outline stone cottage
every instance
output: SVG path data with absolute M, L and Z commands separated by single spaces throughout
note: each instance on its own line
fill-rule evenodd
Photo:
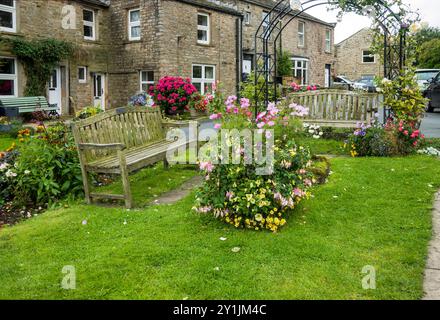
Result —
M 210 89 L 215 81 L 220 80 L 228 93 L 236 93 L 243 74 L 249 73 L 252 68 L 254 47 L 253 37 L 256 29 L 263 20 L 272 18 L 267 15 L 275 2 L 271 0 L 33 0 L 0 0 L 0 37 L 21 37 L 26 39 L 45 38 L 57 38 L 73 43 L 76 48 L 75 56 L 67 61 L 62 61 L 55 69 L 49 82 L 47 95 L 50 103 L 57 104 L 62 115 L 71 114 L 87 106 L 99 106 L 106 109 L 125 105 L 130 96 L 148 88 L 165 75 L 188 77 L 202 93 Z M 334 24 L 330 24 L 303 13 L 287 26 L 281 39 L 282 49 L 290 52 L 294 63 L 292 73 L 304 84 L 330 85 L 330 75 L 334 69 Z M 27 77 L 20 62 L 3 46 L 0 50 L 0 96 L 23 96 Z
M 346 77 L 354 81 L 361 79 L 372 79 L 376 76 L 379 76 L 383 74 L 383 66 L 380 60 L 380 57 L 372 52 L 371 48 L 373 40 L 373 33 L 371 29 L 366 28 L 359 31 L 348 38 L 335 45 L 336 70 L 337 75 Z

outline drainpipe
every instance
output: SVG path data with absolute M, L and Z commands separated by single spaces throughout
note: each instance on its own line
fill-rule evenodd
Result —
M 241 96 L 240 91 L 240 84 L 242 80 L 243 54 L 243 16 L 240 16 L 240 18 L 236 19 L 236 74 L 236 80 L 237 78 L 236 85 L 237 94 L 239 97 Z

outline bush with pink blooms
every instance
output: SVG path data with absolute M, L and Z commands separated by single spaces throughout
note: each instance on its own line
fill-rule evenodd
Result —
M 190 80 L 179 77 L 172 77 L 168 76 L 161 79 L 155 86 L 151 86 L 149 92 L 153 98 L 156 105 L 160 107 L 163 112 L 168 115 L 177 115 L 189 111 L 189 107 L 192 97 L 197 91 L 197 90 Z
M 294 82 L 292 82 L 290 86 L 291 91 L 294 92 L 305 92 L 314 91 L 318 90 L 318 87 L 315 85 L 305 85 L 301 86 Z
M 197 191 L 195 210 L 202 214 L 212 214 L 217 218 L 237 228 L 242 228 L 254 230 L 267 230 L 276 232 L 287 223 L 288 216 L 303 199 L 310 196 L 309 188 L 316 182 L 311 171 L 311 156 L 308 149 L 297 145 L 292 138 L 292 132 L 302 131 L 302 124 L 294 114 L 295 109 L 289 108 L 282 110 L 274 103 L 270 104 L 267 110 L 259 114 L 256 120 L 253 116 L 249 100 L 245 98 L 239 99 L 234 96 L 229 96 L 225 102 L 223 110 L 219 110 L 210 116 L 216 123 L 216 128 L 222 130 L 219 140 L 215 141 L 211 140 L 202 148 L 210 154 L 203 158 L 203 150 L 200 161 L 200 169 L 205 173 L 205 182 Z M 250 156 L 249 150 L 260 152 L 267 147 L 273 152 L 274 158 L 269 170 L 263 175 L 257 169 L 263 166 L 255 161 L 255 153 Z M 223 129 L 237 129 L 236 133 L 243 133 L 242 129 L 250 129 L 261 138 L 257 138 L 238 134 Z M 231 148 L 229 153 L 239 157 L 225 158 L 221 145 Z M 267 145 L 270 140 L 275 143 Z

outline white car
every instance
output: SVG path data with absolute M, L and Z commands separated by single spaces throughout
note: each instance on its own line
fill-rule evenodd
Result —
M 430 80 L 434 78 L 440 71 L 440 69 L 418 69 L 420 70 L 416 70 L 416 79 L 419 86 L 420 90 L 425 91 L 428 87 L 430 83 Z

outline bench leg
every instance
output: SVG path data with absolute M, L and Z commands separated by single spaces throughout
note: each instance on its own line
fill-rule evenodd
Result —
M 164 163 L 164 167 L 167 171 L 169 168 L 169 163 L 167 159 L 165 158 L 163 162 Z
M 88 173 L 86 169 L 82 163 L 84 162 L 81 162 L 81 169 L 83 180 L 83 184 L 85 196 L 85 200 L 87 204 L 91 204 L 92 202 L 92 200 L 90 194 L 90 186 L 88 177 Z
M 128 170 L 127 171 L 126 161 L 125 157 L 122 152 L 119 152 L 120 166 L 122 183 L 123 185 L 125 200 L 125 204 L 127 209 L 131 209 L 133 206 L 133 204 L 131 190 L 129 179 Z

